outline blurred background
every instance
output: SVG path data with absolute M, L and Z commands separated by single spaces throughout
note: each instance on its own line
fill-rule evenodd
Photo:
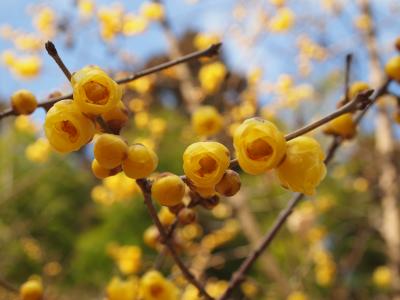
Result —
M 366 81 L 375 89 L 384 79 L 384 63 L 396 53 L 394 43 L 400 32 L 400 3 L 396 0 L 301 0 L 175 0 L 161 1 L 166 17 L 160 19 L 155 12 L 146 12 L 143 1 L 61 0 L 54 1 L 2 0 L 0 4 L 0 109 L 8 109 L 11 93 L 22 88 L 29 89 L 43 102 L 55 91 L 71 93 L 70 84 L 44 49 L 44 42 L 52 39 L 69 70 L 75 71 L 89 64 L 97 65 L 119 78 L 219 42 L 223 42 L 220 57 L 193 61 L 135 81 L 125 86 L 124 102 L 131 118 L 121 134 L 130 142 L 141 142 L 155 149 L 160 159 L 158 170 L 182 174 L 182 154 L 187 145 L 202 138 L 190 127 L 190 115 L 200 105 L 214 105 L 224 117 L 224 131 L 211 138 L 222 142 L 232 149 L 231 134 L 246 117 L 259 116 L 275 121 L 287 133 L 334 110 L 344 91 L 345 55 L 353 54 L 350 81 Z M 158 251 L 143 235 L 152 228 L 140 194 L 133 181 L 119 174 L 99 182 L 91 173 L 92 146 L 67 156 L 53 152 L 44 138 L 42 127 L 46 111 L 39 109 L 30 117 L 8 117 L 0 121 L 0 278 L 18 286 L 34 273 L 42 276 L 50 299 L 102 299 L 107 282 L 120 272 L 112 250 L 129 244 L 142 248 L 141 272 L 152 267 Z M 262 257 L 238 292 L 237 299 L 282 299 L 302 293 L 310 299 L 400 299 L 400 245 L 398 180 L 399 128 L 393 117 L 398 105 L 396 97 L 387 95 L 360 125 L 358 138 L 346 142 L 340 150 L 316 196 L 307 198 L 294 213 L 266 255 Z M 199 274 L 205 274 L 222 286 L 266 230 L 291 196 L 290 192 L 279 186 L 273 174 L 262 176 L 242 175 L 243 188 L 236 197 L 221 200 L 212 210 L 199 209 L 199 223 L 181 227 L 185 257 Z M 174 279 L 173 263 L 167 258 L 160 270 Z M 330 139 L 318 130 L 314 134 L 326 148 Z M 14 299 L 12 294 L 0 286 L 0 299 Z M 201 248 L 208 260 L 198 262 L 195 257 Z M 390 92 L 400 95 L 400 85 L 390 84 Z

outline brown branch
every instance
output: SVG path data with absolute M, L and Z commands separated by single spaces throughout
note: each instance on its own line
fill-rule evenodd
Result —
M 115 81 L 119 84 L 124 84 L 135 80 L 142 77 L 155 73 L 174 66 L 196 59 L 203 57 L 211 57 L 217 55 L 223 43 L 218 43 L 212 45 L 208 48 L 204 50 L 194 52 L 171 61 L 163 63 L 158 65 L 133 74 L 125 78 Z M 71 94 L 66 95 L 39 103 L 38 107 L 42 107 L 48 109 L 58 101 L 68 99 L 72 99 L 73 95 Z M 5 117 L 14 115 L 18 115 L 12 109 L 8 109 L 0 112 L 0 120 Z
M 244 280 L 245 274 L 252 266 L 260 255 L 266 250 L 293 211 L 296 206 L 304 196 L 304 194 L 296 194 L 288 203 L 286 207 L 282 210 L 270 229 L 265 235 L 259 247 L 252 252 L 242 263 L 238 269 L 233 275 L 225 292 L 218 300 L 227 300 L 238 285 Z M 368 101 L 367 105 L 363 109 L 363 114 L 360 113 L 356 121 L 359 123 L 365 115 L 365 111 L 369 109 L 373 103 L 375 103 L 378 97 L 386 93 L 389 82 L 386 82 L 375 94 L 372 100 Z M 328 154 L 325 160 L 325 164 L 328 164 L 333 158 L 337 150 L 344 140 L 335 136 L 327 152 Z M 371 90 L 358 94 L 355 99 L 345 105 L 342 108 L 352 104 L 357 99 L 367 96 L 368 100 L 372 92 Z
M 59 55 L 55 46 L 53 42 L 49 41 L 48 40 L 45 44 L 45 48 L 48 54 L 53 58 L 56 63 L 60 68 L 63 72 L 66 77 L 67 77 L 68 81 L 71 81 L 71 74 L 70 72 Z
M 2 278 L 0 278 L 0 286 L 1 286 L 7 290 L 13 293 L 18 294 L 19 292 L 18 288 L 17 288 L 13 285 L 4 279 Z
M 349 93 L 350 79 L 350 75 L 352 59 L 352 55 L 351 53 L 346 55 L 345 70 L 345 75 L 344 94 L 344 103 L 342 104 L 346 104 L 349 100 Z
M 162 241 L 166 246 L 171 254 L 172 257 L 186 279 L 197 288 L 200 294 L 209 300 L 213 300 L 213 298 L 209 295 L 201 284 L 194 276 L 191 272 L 185 265 L 180 258 L 169 237 L 166 231 L 161 223 L 159 219 L 151 198 L 151 187 L 150 182 L 146 179 L 139 179 L 135 181 L 141 189 L 144 197 L 145 204 L 154 223 L 158 229 L 162 239 Z

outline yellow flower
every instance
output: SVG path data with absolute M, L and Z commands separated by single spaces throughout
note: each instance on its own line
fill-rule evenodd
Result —
M 29 117 L 25 115 L 20 115 L 15 118 L 15 125 L 16 129 L 22 132 L 28 133 L 32 134 L 36 132 L 37 130 L 35 123 Z
M 141 15 L 148 19 L 152 21 L 159 21 L 163 19 L 165 14 L 164 7 L 162 4 L 154 2 L 144 2 L 140 8 Z
M 128 83 L 127 84 L 129 88 L 139 93 L 140 94 L 145 94 L 149 92 L 153 85 L 153 77 L 149 76 L 144 76 L 146 77 L 141 77 L 132 81 Z M 134 99 L 137 100 L 141 100 L 139 99 Z M 132 110 L 135 111 L 137 110 Z
M 141 144 L 134 144 L 129 147 L 128 151 L 128 155 L 126 159 L 122 162 L 122 167 L 126 175 L 131 178 L 135 179 L 144 178 L 150 175 L 157 168 L 158 162 L 158 158 L 155 152 L 147 147 Z
M 392 57 L 387 63 L 385 67 L 386 73 L 390 78 L 395 80 L 398 82 L 400 82 L 400 56 L 394 56 L 396 57 Z
M 106 290 L 107 292 L 107 300 L 129 300 L 136 299 L 139 291 L 139 281 L 137 277 L 130 277 L 126 280 L 121 279 L 117 277 L 114 277 L 107 286 Z
M 172 224 L 175 220 L 176 218 L 175 214 L 171 212 L 169 208 L 165 206 L 162 206 L 158 214 L 160 221 L 164 226 L 168 226 Z
M 83 68 L 72 75 L 71 82 L 73 90 L 73 97 L 76 104 L 82 112 L 95 115 L 105 113 L 115 108 L 119 103 L 121 99 L 122 93 L 121 87 L 102 70 L 96 66 L 89 66 Z
M 19 295 L 21 300 L 41 300 L 43 296 L 43 287 L 41 279 L 36 277 L 32 277 L 27 281 L 23 284 L 21 286 L 19 291 Z
M 233 141 L 236 154 L 240 167 L 246 172 L 253 175 L 261 174 L 277 166 L 282 160 L 286 152 L 286 142 L 283 133 L 271 122 L 258 118 L 252 118 L 243 122 L 236 130 L 234 134 Z
M 225 78 L 226 74 L 226 69 L 225 65 L 220 62 L 215 62 L 202 66 L 199 72 L 199 79 L 201 86 L 207 94 L 213 94 L 218 91 L 219 88 Z
M 35 96 L 29 91 L 24 89 L 22 89 L 17 91 L 12 95 L 11 100 L 11 104 L 14 111 L 15 112 L 19 115 L 23 114 L 24 115 L 28 115 L 34 112 L 38 104 L 38 103 Z
M 148 271 L 142 276 L 140 283 L 140 293 L 141 299 L 146 300 L 178 300 L 178 290 L 176 286 L 171 282 L 165 278 L 164 278 L 162 274 L 157 271 Z
M 32 144 L 27 147 L 25 151 L 26 156 L 30 161 L 35 162 L 42 163 L 47 161 L 51 150 L 50 145 L 47 139 L 43 138 L 40 138 L 37 140 Z
M 124 16 L 123 23 L 122 32 L 127 36 L 131 36 L 139 34 L 145 31 L 148 25 L 147 20 L 141 16 L 139 16 L 132 14 L 128 14 Z
M 213 44 L 215 44 L 219 42 L 220 40 L 219 36 L 214 34 L 212 34 L 200 33 L 196 35 L 193 42 L 195 47 L 199 50 L 205 49 Z
M 112 169 L 118 167 L 127 156 L 128 146 L 124 140 L 120 136 L 111 134 L 102 134 L 95 139 L 94 148 L 94 156 L 95 158 L 101 166 L 107 169 Z
M 56 151 L 64 153 L 78 150 L 92 139 L 95 131 L 95 127 L 93 121 L 80 112 L 72 100 L 63 100 L 56 103 L 47 113 L 44 126 L 46 136 L 50 144 Z
M 288 295 L 287 300 L 308 300 L 308 299 L 307 295 L 300 291 L 294 291 L 292 292 Z
M 276 32 L 284 32 L 288 30 L 293 27 L 295 20 L 295 15 L 291 9 L 285 7 L 283 8 L 279 8 L 276 15 L 272 17 L 270 21 L 269 22 L 269 27 L 271 31 Z
M 158 243 L 160 234 L 159 233 L 158 229 L 153 225 L 152 225 L 144 231 L 143 236 L 144 243 L 148 246 L 155 249 Z
M 301 136 L 287 142 L 287 147 L 286 156 L 283 162 L 277 167 L 276 172 L 281 183 L 281 185 L 295 192 L 303 193 L 307 195 L 311 195 L 315 193 L 315 189 L 326 175 L 326 168 L 324 162 L 324 153 L 319 143 L 314 139 L 309 137 Z
M 346 113 L 334 119 L 327 124 L 324 129 L 324 133 L 332 135 L 340 136 L 345 139 L 350 139 L 354 137 L 356 133 L 357 130 L 355 122 L 354 122 L 352 113 Z
M 187 147 L 183 155 L 183 170 L 188 178 L 196 187 L 203 188 L 213 188 L 221 179 L 230 164 L 230 157 L 229 150 L 223 145 L 217 142 L 196 142 Z
M 137 273 L 140 269 L 141 266 L 142 252 L 140 247 L 131 245 L 125 246 L 118 246 L 112 253 L 112 255 L 117 264 L 118 267 L 121 272 L 126 275 Z
M 56 17 L 55 13 L 53 9 L 49 7 L 45 7 L 35 14 L 34 23 L 35 26 L 37 30 L 48 38 L 52 37 L 55 33 Z
M 95 6 L 93 0 L 79 0 L 78 3 L 78 10 L 81 17 L 87 18 L 91 17 L 94 11 Z
M 17 75 L 23 78 L 32 78 L 38 75 L 41 69 L 41 65 L 42 65 L 40 57 L 33 55 L 29 55 L 31 56 L 23 56 L 15 59 L 14 63 L 10 66 L 12 71 Z
M 392 273 L 389 267 L 385 266 L 379 266 L 374 270 L 372 278 L 374 285 L 380 288 L 386 288 L 390 286 L 392 281 Z
M 197 134 L 201 136 L 210 136 L 215 134 L 219 132 L 223 125 L 223 119 L 215 107 L 206 105 L 208 106 L 202 106 L 196 109 L 192 116 L 192 126 Z
M 360 81 L 355 81 L 357 82 L 352 83 L 349 90 L 349 98 L 350 100 L 357 96 L 360 93 L 369 89 L 370 88 L 368 83 Z
M 212 297 L 217 298 L 221 297 L 227 288 L 229 283 L 223 280 L 218 280 L 220 281 L 213 281 L 207 282 L 206 286 L 206 290 Z
M 174 174 L 169 173 L 165 173 L 158 176 L 153 183 L 151 192 L 154 199 L 160 204 L 166 206 L 171 206 L 169 207 L 175 206 L 181 203 L 185 193 L 185 185 L 181 178 Z
M 93 159 L 91 166 L 92 171 L 96 178 L 97 177 L 99 179 L 103 179 L 110 176 L 114 175 L 120 171 L 120 168 L 113 169 L 109 169 L 105 168 L 101 165 L 99 163 L 96 159 Z
M 234 195 L 240 190 L 241 184 L 240 175 L 236 172 L 232 170 L 227 170 L 224 174 L 222 178 L 218 183 L 215 188 L 218 193 L 225 196 L 230 197 Z

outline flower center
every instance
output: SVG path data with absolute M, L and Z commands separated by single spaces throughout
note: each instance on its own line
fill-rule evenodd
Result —
M 199 160 L 200 169 L 197 171 L 200 176 L 203 177 L 207 174 L 213 173 L 217 168 L 217 162 L 213 158 L 209 156 L 205 156 Z
M 107 88 L 103 85 L 99 83 L 93 81 L 89 81 L 83 85 L 84 90 L 87 97 L 90 103 L 96 104 L 98 105 L 102 105 L 106 104 L 109 96 L 109 92 Z
M 253 160 L 259 160 L 263 159 L 267 156 L 271 155 L 273 153 L 273 149 L 272 148 L 265 140 L 261 139 L 257 139 L 247 145 L 247 153 L 249 157 Z
M 59 130 L 63 131 L 64 132 L 68 135 L 68 139 L 72 142 L 76 142 L 78 138 L 78 131 L 71 121 L 67 120 L 63 120 L 65 121 L 61 121 L 59 125 Z
M 162 295 L 163 291 L 163 287 L 161 285 L 157 284 L 152 284 L 150 288 L 150 292 L 153 297 L 157 298 Z

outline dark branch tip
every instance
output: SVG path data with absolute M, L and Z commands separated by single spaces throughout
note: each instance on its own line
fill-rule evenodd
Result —
M 53 57 L 53 56 L 57 56 L 58 55 L 57 50 L 53 42 L 49 41 L 48 40 L 45 44 L 46 51 L 47 51 L 49 55 Z
M 213 44 L 209 47 L 207 51 L 206 56 L 211 57 L 218 54 L 220 49 L 222 45 L 221 41 L 220 43 Z

